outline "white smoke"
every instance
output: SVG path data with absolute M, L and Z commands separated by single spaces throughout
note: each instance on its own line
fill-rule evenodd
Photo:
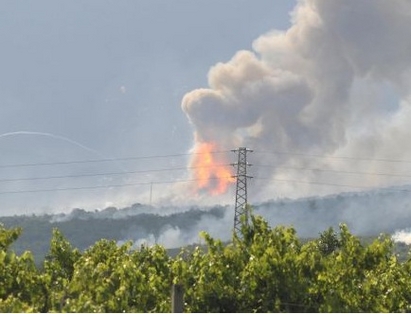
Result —
M 409 229 L 403 229 L 405 230 L 400 230 L 395 232 L 392 236 L 393 241 L 396 242 L 400 242 L 409 245 L 411 244 L 411 230 Z
M 132 240 L 135 247 L 137 248 L 142 245 L 150 245 L 159 244 L 167 248 L 177 248 L 192 244 L 202 243 L 203 239 L 199 236 L 201 231 L 206 231 L 212 236 L 223 241 L 228 241 L 231 239 L 234 213 L 226 208 L 222 217 L 215 216 L 214 214 L 210 213 L 202 215 L 200 219 L 196 223 L 179 228 L 178 226 L 166 225 L 162 227 L 157 237 L 152 233 L 132 230 L 124 239 L 117 243 L 121 244 L 129 240 Z M 188 212 L 180 212 L 183 221 L 185 215 L 189 215 Z
M 300 0 L 292 13 L 292 25 L 287 31 L 272 31 L 255 40 L 252 51 L 239 51 L 227 63 L 220 63 L 211 68 L 208 74 L 209 88 L 195 90 L 185 95 L 182 101 L 182 108 L 187 115 L 195 130 L 195 141 L 214 141 L 221 147 L 230 148 L 246 146 L 257 151 L 251 158 L 253 163 L 274 165 L 278 167 L 314 167 L 349 171 L 377 172 L 382 169 L 391 173 L 404 173 L 405 167 L 402 163 L 388 164 L 375 161 L 342 163 L 335 160 L 334 156 L 348 156 L 374 158 L 411 159 L 410 129 L 407 122 L 411 120 L 411 35 L 411 2 L 407 0 L 365 0 L 361 1 L 347 0 L 326 1 L 322 0 Z M 271 175 L 273 179 L 293 179 L 302 181 L 313 180 L 325 182 L 372 187 L 405 183 L 404 180 L 374 176 L 341 176 L 319 173 L 284 170 L 276 168 Z M 327 186 L 323 191 L 312 185 L 299 185 L 282 183 L 283 188 L 276 186 L 276 192 L 296 196 L 303 196 L 311 193 L 332 192 Z M 267 151 L 314 154 L 331 157 L 327 159 L 308 159 L 300 155 L 272 155 L 258 153 Z M 272 188 L 257 189 L 262 198 L 272 196 Z M 267 170 L 256 167 L 253 172 L 256 177 L 266 176 Z

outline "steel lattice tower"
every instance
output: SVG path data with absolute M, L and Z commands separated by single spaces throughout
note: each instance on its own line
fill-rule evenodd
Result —
M 234 227 L 234 231 L 236 234 L 240 234 L 241 228 L 241 218 L 244 214 L 246 224 L 248 224 L 247 198 L 247 180 L 252 177 L 247 175 L 247 167 L 251 165 L 247 161 L 247 152 L 253 152 L 245 147 L 241 147 L 235 150 L 232 150 L 233 152 L 238 153 L 238 159 L 237 163 L 234 163 L 233 166 L 237 166 L 237 172 L 235 177 L 236 179 L 236 191 L 235 206 Z

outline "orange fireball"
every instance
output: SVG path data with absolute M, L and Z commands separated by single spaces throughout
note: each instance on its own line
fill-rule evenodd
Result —
M 231 183 L 235 182 L 235 180 L 232 176 L 231 168 L 227 163 L 225 159 L 221 157 L 217 159 L 213 153 L 215 151 L 216 145 L 212 143 L 203 142 L 196 145 L 191 164 L 197 184 L 198 191 L 204 189 L 208 191 L 213 195 L 217 195 L 225 193 Z

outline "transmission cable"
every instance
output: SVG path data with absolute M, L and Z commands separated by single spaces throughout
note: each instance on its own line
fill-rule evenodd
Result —
M 36 177 L 20 178 L 0 179 L 0 183 L 3 182 L 30 181 L 41 180 L 56 179 L 71 178 L 90 177 L 103 176 L 120 175 L 131 174 L 142 173 L 159 172 L 170 171 L 183 170 L 198 169 L 207 168 L 226 167 L 231 165 L 229 164 L 217 164 L 219 165 L 207 166 L 197 166 L 187 167 L 165 168 L 160 169 L 140 170 L 133 171 L 115 172 L 109 172 L 90 174 L 67 175 L 55 176 Z
M 96 186 L 74 187 L 61 188 L 45 189 L 28 190 L 6 191 L 0 191 L 0 195 L 7 194 L 17 194 L 28 193 L 49 192 L 53 192 L 73 190 L 86 190 L 95 189 L 116 188 L 134 186 L 144 185 L 161 184 L 170 184 L 186 182 L 190 182 L 203 181 L 200 179 L 185 179 L 181 180 L 157 181 L 144 182 L 130 183 L 112 185 Z M 215 180 L 232 178 L 232 176 L 226 176 L 228 177 L 210 178 L 208 180 Z
M 76 164 L 93 163 L 106 162 L 121 161 L 134 160 L 151 159 L 164 158 L 179 157 L 196 155 L 209 154 L 218 154 L 231 152 L 227 150 L 228 151 L 215 151 L 204 153 L 183 153 L 179 154 L 159 155 L 144 156 L 126 157 L 114 158 L 98 159 L 82 160 L 64 161 L 50 162 L 30 163 L 10 164 L 0 165 L 0 168 L 10 168 L 25 167 L 40 166 L 63 165 Z
M 365 175 L 386 176 L 394 177 L 398 177 L 411 178 L 411 175 L 401 174 L 378 173 L 367 172 L 353 171 L 338 170 L 330 169 L 310 168 L 296 167 L 289 167 L 279 166 L 279 167 L 272 165 L 257 165 L 253 164 L 253 167 L 269 168 L 284 169 L 294 170 L 311 171 L 326 172 L 341 173 L 346 174 Z
M 327 183 L 324 182 L 306 181 L 295 180 L 283 179 L 263 178 L 259 177 L 253 177 L 254 180 L 264 180 L 276 182 L 281 182 L 298 183 L 305 184 L 322 185 L 329 186 L 344 187 L 362 189 L 381 189 L 400 192 L 411 192 L 411 190 L 405 189 L 399 189 L 387 187 L 382 187 L 362 186 L 358 186 L 345 184 Z
M 318 158 L 331 159 L 351 160 L 370 161 L 386 162 L 401 163 L 411 163 L 411 160 L 399 160 L 395 159 L 375 158 L 356 157 L 342 156 L 329 156 L 317 154 L 299 153 L 286 152 L 274 151 L 257 151 L 259 150 L 253 152 L 256 154 L 258 154 L 287 155 L 302 156 Z

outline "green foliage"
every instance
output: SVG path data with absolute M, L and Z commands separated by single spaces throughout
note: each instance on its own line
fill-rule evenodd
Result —
M 322 254 L 327 255 L 338 250 L 341 246 L 341 244 L 338 238 L 337 233 L 334 232 L 333 228 L 330 227 L 329 229 L 320 234 L 320 237 L 317 242 L 319 249 L 322 253 Z
M 114 241 L 100 240 L 83 254 L 75 264 L 73 276 L 68 285 L 68 289 L 62 310 L 66 312 L 122 312 L 126 311 L 139 312 L 150 312 L 169 311 L 169 293 L 171 282 L 170 274 L 169 259 L 164 248 L 157 246 L 150 248 L 143 246 L 138 250 L 131 250 L 131 242 L 118 247 Z
M 9 250 L 10 245 L 17 239 L 21 232 L 21 230 L 17 228 L 7 230 L 0 224 L 0 312 L 33 312 L 44 311 L 47 302 L 47 298 L 43 293 L 45 289 L 44 282 L 42 275 L 37 271 L 32 254 L 29 252 L 24 252 L 21 256 L 17 256 L 14 252 Z
M 81 256 L 80 252 L 72 246 L 59 230 L 54 229 L 52 235 L 49 252 L 44 262 L 44 277 L 47 287 L 48 305 L 51 309 L 60 311 L 63 310 L 63 306 L 67 293 L 67 287 L 72 279 L 74 271 L 74 265 Z
M 317 274 L 317 279 L 309 289 L 310 295 L 317 302 L 318 311 L 325 312 L 392 312 L 408 310 L 407 301 L 407 283 L 403 280 L 402 284 L 397 279 L 402 276 L 407 278 L 403 268 L 392 253 L 393 245 L 391 239 L 382 237 L 376 240 L 368 246 L 363 246 L 358 239 L 350 233 L 345 225 L 340 225 L 339 249 L 333 251 L 321 260 L 321 266 Z
M 100 240 L 83 252 L 74 248 L 58 229 L 53 230 L 49 252 L 41 270 L 36 268 L 31 253 L 25 252 L 19 256 L 9 249 L 22 231 L 18 229 L 7 229 L 0 225 L 0 311 L 5 312 L 171 312 L 170 297 L 172 283 L 184 285 L 185 311 L 190 312 L 402 312 L 411 310 L 411 283 L 408 279 L 411 273 L 411 259 L 402 263 L 398 261 L 390 237 L 381 237 L 365 245 L 342 224 L 337 233 L 331 228 L 321 233 L 318 239 L 303 243 L 298 239 L 295 229 L 279 226 L 272 229 L 262 217 L 251 215 L 248 221 L 242 220 L 241 234 L 233 234 L 233 242 L 227 245 L 203 232 L 204 246 L 183 250 L 174 258 L 169 257 L 165 249 L 159 245 L 134 248 L 131 242 L 119 245 L 114 241 Z
M 237 299 L 237 289 L 240 284 L 240 279 L 238 275 L 243 264 L 239 252 L 231 245 L 224 247 L 221 241 L 212 239 L 207 233 L 202 234 L 206 242 L 208 251 L 204 252 L 201 248 L 196 247 L 193 252 L 189 253 L 183 251 L 174 261 L 172 266 L 174 278 L 174 283 L 180 283 L 184 285 L 185 291 L 186 311 L 191 312 L 236 312 L 239 307 Z
M 12 243 L 17 240 L 17 239 L 21 234 L 22 231 L 21 228 L 17 228 L 7 229 L 0 223 L 0 250 L 3 251 L 7 251 Z

